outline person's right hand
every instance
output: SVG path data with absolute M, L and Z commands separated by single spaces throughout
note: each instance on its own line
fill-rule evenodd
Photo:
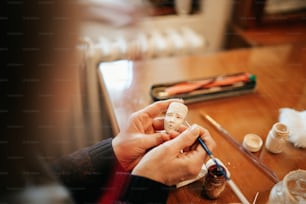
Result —
M 197 125 L 192 125 L 177 137 L 162 144 L 154 148 L 147 153 L 140 161 L 133 170 L 132 174 L 148 178 L 155 181 L 162 183 L 166 185 L 174 185 L 182 181 L 193 178 L 198 175 L 203 164 L 207 158 L 207 155 L 203 148 L 198 143 L 196 138 L 201 137 L 211 151 L 215 146 L 215 142 L 207 130 Z

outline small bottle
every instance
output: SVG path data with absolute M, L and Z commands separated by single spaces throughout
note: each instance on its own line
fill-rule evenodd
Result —
M 278 122 L 273 125 L 271 130 L 269 131 L 265 144 L 266 149 L 273 153 L 281 153 L 283 150 L 285 146 L 288 136 L 289 133 L 286 125 Z
M 211 199 L 217 199 L 225 189 L 226 181 L 225 177 L 223 173 L 226 170 L 221 166 L 219 166 L 213 165 L 208 168 L 208 171 L 205 177 L 204 178 L 202 193 L 203 196 L 208 198 Z

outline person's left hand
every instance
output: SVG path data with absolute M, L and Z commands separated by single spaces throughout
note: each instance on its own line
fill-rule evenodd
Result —
M 166 112 L 170 103 L 174 102 L 178 102 L 183 103 L 183 100 L 177 99 L 168 100 L 156 102 L 148 106 L 143 109 L 132 114 L 129 119 L 128 123 L 127 128 L 123 130 L 113 139 L 112 143 L 115 154 L 118 160 L 123 168 L 128 171 L 132 170 L 148 150 L 162 143 L 171 139 L 179 134 L 178 132 L 173 132 L 169 134 L 162 132 L 157 132 L 164 129 L 164 122 L 163 118 L 157 116 L 161 114 Z

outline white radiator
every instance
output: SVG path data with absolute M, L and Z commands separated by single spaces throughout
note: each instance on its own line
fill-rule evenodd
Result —
M 142 31 L 137 34 L 132 38 L 126 38 L 123 36 L 118 36 L 114 39 L 107 37 L 102 36 L 98 38 L 96 42 L 91 41 L 87 38 L 87 42 L 89 45 L 91 50 L 90 51 L 91 54 L 95 55 L 95 58 L 102 62 L 103 61 L 111 61 L 123 59 L 145 59 L 158 57 L 173 56 L 192 54 L 201 52 L 206 45 L 206 40 L 200 35 L 195 32 L 191 29 L 187 27 L 181 28 L 168 28 L 164 30 L 156 30 L 149 32 Z

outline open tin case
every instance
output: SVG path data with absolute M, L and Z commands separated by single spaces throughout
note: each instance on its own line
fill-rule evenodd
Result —
M 240 72 L 238 73 L 226 74 L 198 79 L 183 81 L 171 82 L 169 83 L 155 84 L 151 86 L 150 93 L 151 96 L 154 101 L 163 100 L 173 98 L 183 98 L 185 103 L 189 103 L 207 100 L 238 95 L 249 93 L 254 91 L 256 86 L 256 76 L 253 74 L 245 72 Z

